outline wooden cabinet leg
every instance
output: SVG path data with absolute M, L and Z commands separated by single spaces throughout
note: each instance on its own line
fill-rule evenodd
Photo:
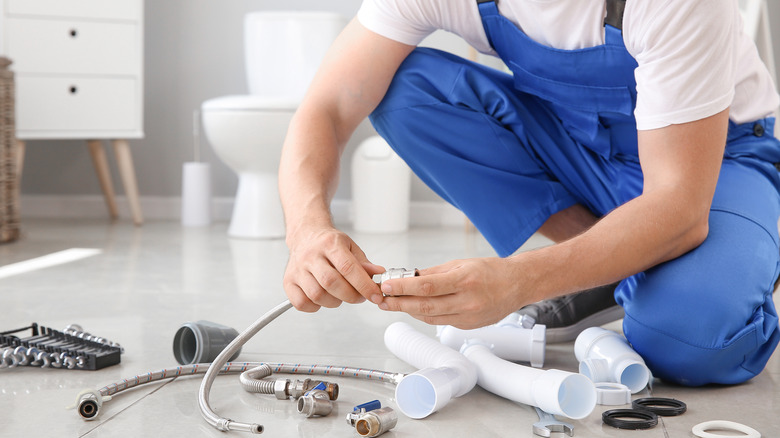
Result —
M 92 159 L 103 193 L 110 217 L 113 221 L 118 218 L 118 212 L 113 185 L 111 180 L 111 176 L 105 151 L 101 140 L 88 140 L 87 143 Z
M 139 226 L 143 224 L 143 217 L 141 209 L 134 167 L 128 141 L 126 140 L 112 140 L 120 174 L 129 203 L 134 223 Z

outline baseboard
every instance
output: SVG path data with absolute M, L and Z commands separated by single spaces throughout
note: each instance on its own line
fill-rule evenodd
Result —
M 98 195 L 21 195 L 20 210 L 22 218 L 58 218 L 79 219 L 102 218 L 107 216 L 107 209 L 103 197 Z M 427 227 L 448 226 L 461 226 L 465 223 L 463 214 L 452 206 L 442 201 L 411 201 L 409 221 L 411 226 Z M 181 220 L 181 199 L 177 197 L 161 197 L 148 196 L 139 198 L 145 220 Z M 229 221 L 232 213 L 233 198 L 229 197 L 212 198 L 212 220 L 216 222 Z M 332 203 L 331 208 L 334 220 L 338 224 L 351 224 L 351 200 L 336 199 Z M 117 202 L 120 218 L 131 218 L 130 212 L 126 197 L 117 195 Z

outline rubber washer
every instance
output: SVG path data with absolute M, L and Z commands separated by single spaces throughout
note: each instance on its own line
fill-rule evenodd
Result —
M 615 409 L 606 411 L 602 415 L 602 419 L 605 424 L 620 429 L 632 430 L 647 429 L 655 427 L 658 423 L 658 418 L 656 414 L 647 410 L 627 409 Z M 637 420 L 626 420 L 626 418 L 632 418 Z
M 654 413 L 660 416 L 677 416 L 686 412 L 687 406 L 684 402 L 674 399 L 669 398 L 650 397 L 633 400 L 632 405 L 634 409 L 646 410 Z

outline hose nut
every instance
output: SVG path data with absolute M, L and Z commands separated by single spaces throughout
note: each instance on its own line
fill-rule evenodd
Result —
M 393 409 L 388 407 L 378 409 L 369 411 L 361 414 L 355 423 L 355 429 L 360 436 L 369 437 L 376 437 L 388 431 L 396 426 L 398 418 Z
M 87 389 L 77 395 L 76 403 L 75 407 L 79 415 L 86 420 L 94 420 L 98 415 L 104 400 L 104 398 L 98 391 Z M 110 400 L 110 397 L 106 398 Z
M 312 384 L 313 382 L 308 378 L 304 380 L 300 380 L 296 379 L 289 387 L 288 391 L 290 397 L 297 400 L 305 394 L 316 386 L 316 383 Z
M 274 393 L 277 399 L 281 400 L 285 400 L 289 398 L 288 390 L 290 383 L 290 379 L 276 379 L 274 383 Z
M 327 391 L 315 389 L 308 392 L 303 396 L 298 399 L 297 405 L 297 409 L 299 413 L 309 418 L 313 416 L 328 416 L 332 411 L 332 405 Z

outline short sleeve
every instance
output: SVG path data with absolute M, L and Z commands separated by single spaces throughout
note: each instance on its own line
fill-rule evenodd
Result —
M 628 50 L 636 60 L 638 64 L 635 74 L 637 85 L 637 104 L 635 113 L 638 130 L 646 130 L 698 120 L 716 114 L 729 106 L 734 98 L 739 25 L 741 19 L 735 0 L 630 0 L 627 4 L 624 21 L 624 39 Z
M 426 16 L 424 7 L 419 1 L 409 0 L 390 1 L 386 0 L 364 0 L 357 14 L 357 18 L 362 25 L 372 31 L 387 38 L 409 45 L 415 46 L 436 29 Z

